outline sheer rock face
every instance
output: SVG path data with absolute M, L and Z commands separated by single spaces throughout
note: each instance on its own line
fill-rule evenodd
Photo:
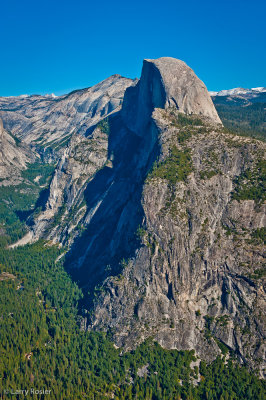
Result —
M 45 206 L 45 210 L 36 217 L 33 229 L 32 237 L 28 238 L 36 240 L 41 237 L 46 237 L 62 244 L 70 244 L 75 236 L 79 234 L 81 223 L 84 227 L 84 219 L 86 219 L 86 204 L 84 204 L 84 194 L 89 180 L 108 162 L 108 136 L 96 127 L 88 138 L 81 135 L 73 135 L 68 145 L 61 156 L 49 187 L 49 195 Z M 52 226 L 53 219 L 61 210 L 61 219 L 59 223 Z
M 95 302 L 94 313 L 88 324 L 89 329 L 112 331 L 116 345 L 130 349 L 152 335 L 164 348 L 195 349 L 199 357 L 210 361 L 220 354 L 221 343 L 234 350 L 239 357 L 253 366 L 262 368 L 264 361 L 264 343 L 265 277 L 257 275 L 264 269 L 263 242 L 252 237 L 256 230 L 265 226 L 265 204 L 249 200 L 233 200 L 232 195 L 239 175 L 249 169 L 256 171 L 257 162 L 263 158 L 265 153 L 265 143 L 226 134 L 222 129 L 205 123 L 201 127 L 185 128 L 176 123 L 172 112 L 156 109 L 153 114 L 153 129 L 157 130 L 160 161 L 167 160 L 174 145 L 182 153 L 189 151 L 193 168 L 186 179 L 177 179 L 174 184 L 159 175 L 147 179 L 142 189 L 141 206 L 143 211 L 142 228 L 140 232 L 140 243 L 136 248 L 135 254 L 124 263 L 120 276 L 109 276 L 102 285 L 102 293 Z M 183 136 L 187 128 L 192 132 L 190 136 Z
M 140 80 L 136 85 L 129 88 L 126 92 L 123 105 L 123 113 L 124 119 L 129 128 L 140 133 L 147 124 L 151 116 L 152 112 L 155 108 L 165 108 L 163 109 L 173 108 L 185 114 L 194 114 L 209 118 L 212 122 L 222 124 L 205 85 L 183 61 L 168 57 L 164 57 L 156 60 L 144 60 L 142 72 Z
M 28 147 L 18 142 L 4 129 L 2 120 L 0 118 L 0 185 L 12 185 L 19 184 L 22 180 L 20 176 L 21 170 L 27 169 L 27 163 L 33 162 L 36 156 Z

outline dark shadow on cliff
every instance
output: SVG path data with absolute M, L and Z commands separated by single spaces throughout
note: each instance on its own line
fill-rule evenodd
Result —
M 144 214 L 141 202 L 143 184 L 148 170 L 158 154 L 153 148 L 148 155 L 145 151 L 144 142 L 149 141 L 148 137 L 143 138 L 128 130 L 123 123 L 119 113 L 109 118 L 110 130 L 108 141 L 108 149 L 109 157 L 112 161 L 112 166 L 106 166 L 97 172 L 93 179 L 87 185 L 84 195 L 88 210 L 86 217 L 88 225 L 86 230 L 75 241 L 66 259 L 65 267 L 74 279 L 83 290 L 84 298 L 81 308 L 88 308 L 92 305 L 93 294 L 96 286 L 101 285 L 106 278 L 111 275 L 118 275 L 122 270 L 122 261 L 134 257 L 136 250 L 140 244 L 136 234 L 137 229 L 143 222 Z

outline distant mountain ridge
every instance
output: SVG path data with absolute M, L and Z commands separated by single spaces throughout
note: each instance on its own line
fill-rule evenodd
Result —
M 113 112 L 118 111 L 121 105 L 126 88 L 135 82 L 130 79 L 121 77 L 120 75 L 114 75 L 92 87 L 73 91 L 65 95 L 56 97 L 52 95 L 26 95 L 15 97 L 0 97 L 0 118 L 2 118 L 5 128 L 24 142 L 40 148 L 44 148 L 49 147 L 55 150 L 61 149 L 74 134 L 88 135 L 89 131 L 93 127 L 102 119 Z
M 217 92 L 209 91 L 217 111 L 225 127 L 241 135 L 254 137 L 265 141 L 266 135 L 266 87 L 260 87 L 247 89 L 239 87 L 227 90 L 222 90 Z
M 42 97 L 48 97 L 46 98 L 53 97 L 51 98 L 61 97 L 59 96 L 58 96 L 53 93 L 47 93 L 43 95 L 39 94 L 23 94 L 15 96 L 11 95 L 12 96 L 2 96 L 0 97 L 8 99 L 17 98 L 15 99 L 22 98 L 26 98 L 39 96 Z M 63 94 L 62 97 L 64 96 Z
M 238 87 L 232 89 L 217 91 L 209 91 L 209 93 L 212 97 L 217 96 L 246 96 L 244 95 L 253 96 L 257 96 L 262 93 L 265 93 L 266 91 L 266 87 L 264 87 L 250 88 L 250 89 Z

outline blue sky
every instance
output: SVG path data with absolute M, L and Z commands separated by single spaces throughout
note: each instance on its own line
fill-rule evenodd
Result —
M 0 0 L 1 19 L 0 30 L 0 96 L 40 93 L 49 93 L 62 94 L 77 88 L 89 87 L 115 73 L 132 78 L 140 76 L 143 58 L 157 58 L 163 56 L 170 56 L 184 60 L 206 84 L 209 90 L 218 90 L 240 86 L 247 87 L 266 86 L 266 39 L 265 28 L 266 2 L 256 0 L 220 1 L 160 0 L 111 1 L 59 0 Z

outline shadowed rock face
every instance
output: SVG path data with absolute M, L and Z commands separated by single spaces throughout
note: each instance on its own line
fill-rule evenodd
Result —
M 164 108 L 162 109 L 174 108 L 183 113 L 199 115 L 206 117 L 216 123 L 221 123 L 220 119 L 216 111 L 206 87 L 202 81 L 196 76 L 192 69 L 187 66 L 183 61 L 168 57 L 164 57 L 156 60 L 144 60 L 142 72 L 140 80 L 135 86 L 131 87 L 126 91 L 122 110 L 124 119 L 129 128 L 140 133 L 148 122 L 154 108 Z

